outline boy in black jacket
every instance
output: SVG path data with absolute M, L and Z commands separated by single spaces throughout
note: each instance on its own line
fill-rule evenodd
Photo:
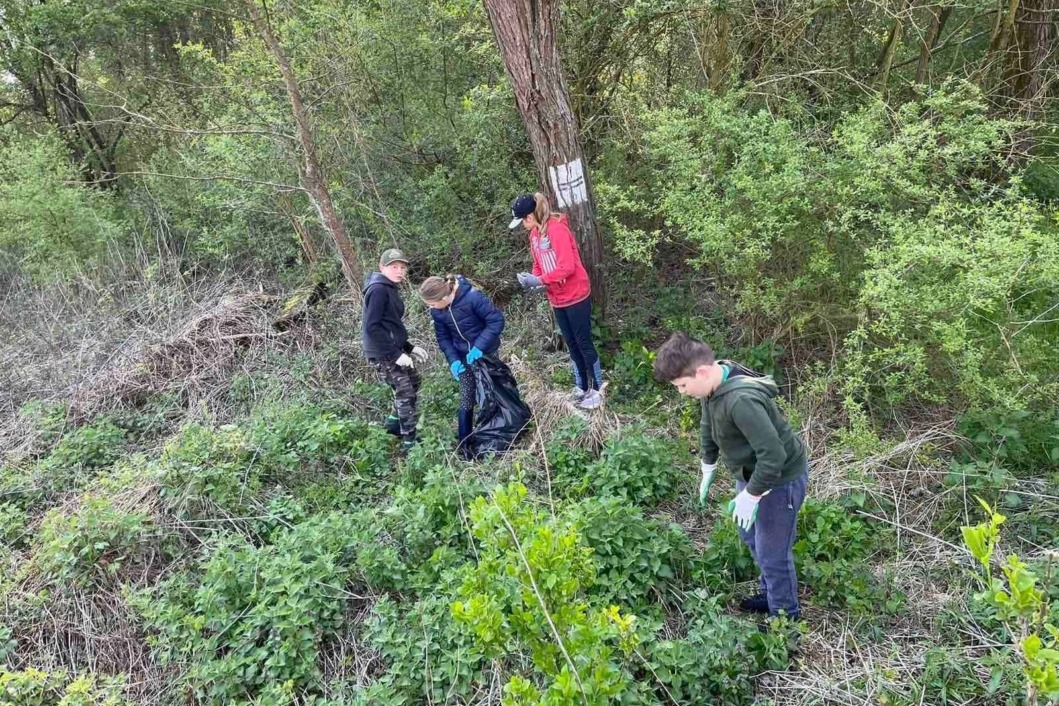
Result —
M 387 430 L 400 436 L 402 451 L 408 451 L 416 441 L 417 407 L 417 394 L 422 380 L 414 366 L 417 361 L 421 363 L 427 359 L 427 351 L 408 342 L 408 334 L 403 322 L 405 305 L 396 286 L 406 278 L 408 261 L 400 250 L 392 248 L 385 251 L 380 258 L 379 271 L 369 277 L 363 289 L 364 304 L 362 321 L 364 355 L 377 373 L 393 390 L 395 413 L 387 421 Z

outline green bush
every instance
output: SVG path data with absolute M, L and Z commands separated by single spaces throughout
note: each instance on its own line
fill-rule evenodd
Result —
M 690 460 L 683 463 L 673 448 L 673 440 L 649 436 L 640 429 L 622 430 L 608 439 L 599 458 L 587 467 L 581 478 L 557 477 L 556 481 L 576 493 L 591 492 L 597 495 L 620 497 L 637 504 L 649 507 L 675 495 L 678 485 L 687 475 L 685 467 L 690 467 Z
M 75 474 L 80 471 L 96 471 L 109 465 L 122 455 L 125 431 L 109 420 L 105 419 L 92 424 L 82 427 L 64 436 L 48 456 L 40 462 L 42 467 L 52 474 L 65 473 Z
M 570 488 L 580 482 L 594 457 L 592 450 L 583 440 L 587 427 L 585 420 L 575 415 L 564 419 L 555 427 L 545 442 L 544 450 L 553 484 L 560 489 Z
M 215 430 L 193 422 L 183 427 L 174 439 L 167 444 L 161 459 L 162 488 L 160 492 L 166 506 L 180 517 L 191 519 L 209 519 L 225 514 L 239 516 L 246 514 L 250 501 L 261 488 L 261 466 L 256 459 L 246 434 L 236 427 L 228 426 Z
M 314 405 L 292 405 L 262 412 L 254 422 L 250 432 L 251 441 L 260 451 L 262 463 L 280 473 L 301 475 L 316 472 L 337 472 L 347 470 L 372 477 L 385 473 L 389 467 L 389 439 L 382 428 Z
M 903 597 L 889 592 L 871 572 L 869 559 L 881 550 L 883 534 L 879 528 L 852 514 L 841 505 L 807 498 L 801 509 L 798 524 L 798 537 L 794 549 L 799 578 L 810 590 L 813 601 L 829 607 L 875 613 L 882 611 L 893 613 L 902 605 Z
M 583 543 L 574 524 L 560 517 L 549 517 L 528 498 L 525 487 L 514 483 L 497 488 L 488 500 L 480 496 L 471 509 L 474 536 L 480 544 L 476 563 L 464 569 L 459 601 L 451 605 L 454 618 L 472 635 L 477 649 L 488 659 L 511 659 L 532 664 L 532 670 L 518 670 L 504 689 L 511 704 L 560 703 L 584 701 L 586 706 L 612 703 L 634 686 L 626 667 L 639 640 L 633 615 L 623 615 L 615 605 L 602 610 L 589 607 L 587 593 L 594 583 L 596 572 L 591 550 Z
M 841 339 L 844 394 L 851 407 L 946 401 L 976 407 L 1020 408 L 1035 400 L 1056 399 L 1057 364 L 1051 343 L 1059 336 L 1059 323 L 1046 314 L 1059 294 L 1058 226 L 1045 208 L 1022 193 L 1018 168 L 1006 159 L 1019 126 L 990 114 L 988 102 L 973 84 L 952 82 L 893 110 L 879 101 L 845 113 L 832 131 L 820 131 L 797 120 L 749 110 L 739 92 L 690 94 L 678 105 L 642 113 L 639 169 L 624 169 L 611 184 L 600 178 L 601 212 L 613 227 L 619 254 L 648 263 L 662 241 L 684 240 L 698 252 L 693 264 L 710 270 L 720 290 L 731 293 L 740 323 L 765 337 L 779 330 L 800 330 L 825 342 Z
M 654 378 L 653 371 L 654 351 L 650 351 L 639 341 L 623 340 L 619 350 L 614 354 L 612 359 L 604 361 L 613 381 L 613 395 L 617 401 L 631 401 L 652 393 L 656 395 L 663 389 L 660 383 Z
M 635 609 L 672 598 L 688 575 L 694 549 L 689 539 L 680 526 L 645 518 L 641 509 L 618 498 L 589 498 L 570 508 L 566 514 L 574 521 L 583 540 L 593 551 L 597 574 L 591 593 L 605 604 L 615 604 Z
M 132 703 L 122 698 L 123 685 L 120 680 L 113 677 L 99 677 L 89 674 L 73 677 L 64 671 L 44 672 L 34 669 L 28 669 L 23 671 L 0 673 L 0 706 L 126 706 Z
M 721 706 L 749 706 L 755 702 L 753 677 L 767 670 L 786 670 L 788 666 L 788 638 L 783 627 L 763 634 L 753 622 L 738 619 L 724 614 L 724 607 L 715 600 L 707 599 L 699 603 L 696 618 L 689 624 L 686 635 L 680 639 L 663 639 L 647 642 L 644 650 L 648 671 L 643 675 L 646 683 L 656 683 L 656 698 L 667 703 L 709 703 Z
M 1042 470 L 1049 468 L 1059 471 L 1059 408 L 1034 412 L 1024 409 L 1009 411 L 981 411 L 969 412 L 961 417 L 958 430 L 969 442 L 964 451 L 965 458 L 970 462 L 983 461 L 999 464 L 1020 476 L 1029 477 L 1039 476 Z
M 25 544 L 26 534 L 27 513 L 21 506 L 9 502 L 0 502 L 0 545 L 9 548 L 19 548 Z
M 692 584 L 704 586 L 712 591 L 726 593 L 730 592 L 733 584 L 758 578 L 758 570 L 748 549 L 741 539 L 737 527 L 728 514 L 721 512 L 721 517 L 717 519 L 711 532 L 706 546 L 699 558 L 694 561 Z
M 88 495 L 74 514 L 67 515 L 60 509 L 53 510 L 46 515 L 33 541 L 33 567 L 52 582 L 81 584 L 93 577 L 104 577 L 116 574 L 125 563 L 134 560 L 159 538 L 149 519 L 143 512 L 129 512 L 116 507 L 109 497 Z
M 185 669 L 180 682 L 198 699 L 224 703 L 256 697 L 271 685 L 292 681 L 299 690 L 319 687 L 320 672 L 316 660 L 322 645 L 342 624 L 349 597 L 344 588 L 351 575 L 354 548 L 361 534 L 361 520 L 354 516 L 334 514 L 312 518 L 278 535 L 273 544 L 256 548 L 240 536 L 223 540 L 209 555 L 200 568 L 174 576 L 159 587 L 133 595 L 132 602 L 149 629 L 149 640 L 162 664 L 180 664 Z
M 410 605 L 385 597 L 374 604 L 371 617 L 366 621 L 365 632 L 368 643 L 379 652 L 387 668 L 368 692 L 369 702 L 388 706 L 410 706 L 424 702 L 445 703 L 460 699 L 468 699 L 474 694 L 474 687 L 481 679 L 487 660 L 473 638 L 457 624 L 450 611 L 451 602 L 445 594 L 425 598 Z
M 108 248 L 125 242 L 126 223 L 113 194 L 83 183 L 64 146 L 57 137 L 15 137 L 8 128 L 0 134 L 0 215 L 0 253 L 13 262 L 18 262 L 37 279 L 71 275 L 100 259 Z

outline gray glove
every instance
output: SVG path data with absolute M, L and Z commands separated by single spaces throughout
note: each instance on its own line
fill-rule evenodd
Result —
M 522 272 L 517 275 L 517 279 L 520 285 L 524 289 L 539 289 L 544 287 L 544 285 L 538 277 L 528 272 Z

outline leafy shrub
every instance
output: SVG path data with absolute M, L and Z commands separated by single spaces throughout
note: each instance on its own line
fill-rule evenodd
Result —
M 120 457 L 125 433 L 122 429 L 109 420 L 102 420 L 93 424 L 82 427 L 63 437 L 42 464 L 46 468 L 53 471 L 77 470 L 93 471 L 106 467 Z
M 883 609 L 893 613 L 899 608 L 903 599 L 898 595 L 888 595 L 869 569 L 868 559 L 879 550 L 881 535 L 880 529 L 853 515 L 839 504 L 818 501 L 808 497 L 801 508 L 798 524 L 798 539 L 793 547 L 799 578 L 812 590 L 812 601 L 837 608 L 856 609 L 873 613 Z
M 622 341 L 620 349 L 615 353 L 612 360 L 606 362 L 611 376 L 615 382 L 615 396 L 620 401 L 631 401 L 647 394 L 661 392 L 662 386 L 655 380 L 653 372 L 654 352 L 649 350 L 639 341 Z
M 478 497 L 471 510 L 474 534 L 480 545 L 477 564 L 466 569 L 460 589 L 461 600 L 451 605 L 454 618 L 474 636 L 476 646 L 487 659 L 528 655 L 535 670 L 530 679 L 516 673 L 504 689 L 512 704 L 576 702 L 610 704 L 629 688 L 631 680 L 624 668 L 638 642 L 634 616 L 623 615 L 616 606 L 603 610 L 589 609 L 585 592 L 591 588 L 596 574 L 591 549 L 583 545 L 575 526 L 567 520 L 548 517 L 528 501 L 526 488 L 515 483 L 495 489 L 490 499 Z
M 187 424 L 166 447 L 161 460 L 162 474 L 161 495 L 167 506 L 179 516 L 187 518 L 214 518 L 219 514 L 242 515 L 248 501 L 261 488 L 260 467 L 256 464 L 251 445 L 243 432 L 233 425 L 214 430 L 200 424 Z
M 397 602 L 385 596 L 374 604 L 371 616 L 365 624 L 366 639 L 381 655 L 388 668 L 369 692 L 370 702 L 392 706 L 408 706 L 424 702 L 445 703 L 461 697 L 468 698 L 473 694 L 473 686 L 481 677 L 486 660 L 482 650 L 476 646 L 474 638 L 458 626 L 450 611 L 451 602 L 447 595 L 438 595 L 425 598 L 410 605 Z
M 456 547 L 462 544 L 467 548 L 470 526 L 469 521 L 464 515 L 478 497 L 485 494 L 485 488 L 476 482 L 458 484 L 445 474 L 427 478 L 427 483 L 421 488 L 413 490 L 399 488 L 390 507 L 379 513 L 379 517 L 403 549 L 410 563 L 417 566 L 428 560 L 439 547 Z
M 22 417 L 31 420 L 34 430 L 41 438 L 41 443 L 46 446 L 50 446 L 59 439 L 67 422 L 68 409 L 66 404 L 34 399 L 20 406 L 18 414 Z
M 1005 625 L 1020 659 L 1025 682 L 1027 704 L 1033 706 L 1041 698 L 1049 702 L 1059 699 L 1059 627 L 1056 623 L 1059 615 L 1052 611 L 1049 593 L 1052 567 L 1046 567 L 1047 574 L 1043 583 L 1034 570 L 1013 553 L 1001 567 L 1002 578 L 993 573 L 992 560 L 1000 538 L 1000 527 L 1007 519 L 979 498 L 989 520 L 975 526 L 961 527 L 964 542 L 979 565 L 976 569 L 976 577 L 983 587 L 982 591 L 974 596 L 976 601 L 988 605 L 995 611 L 996 619 Z
M 1059 323 L 1045 314 L 1056 300 L 1059 269 L 1055 221 L 1041 205 L 1024 195 L 1017 166 L 1005 160 L 1019 131 L 1013 122 L 991 116 L 985 96 L 971 83 L 951 82 L 892 111 L 880 100 L 846 113 L 832 131 L 817 131 L 795 120 L 748 110 L 739 92 L 688 94 L 679 106 L 648 110 L 640 116 L 645 130 L 636 143 L 643 162 L 615 174 L 614 184 L 598 179 L 602 213 L 614 230 L 619 254 L 650 263 L 660 242 L 685 239 L 700 255 L 693 264 L 711 269 L 719 288 L 735 297 L 734 311 L 760 335 L 788 328 L 843 341 L 844 393 L 851 407 L 891 406 L 911 401 L 949 400 L 978 407 L 1018 408 L 1030 400 L 1056 399 L 1056 363 L 1051 344 L 1059 334 Z
M 591 593 L 599 597 L 606 604 L 616 604 L 635 609 L 651 602 L 651 592 L 663 599 L 669 598 L 687 575 L 694 548 L 681 527 L 644 517 L 640 509 L 618 498 L 589 498 L 572 507 L 567 514 L 576 524 L 583 540 L 593 550 L 597 573 Z
M 553 483 L 561 489 L 572 487 L 581 482 L 594 455 L 582 439 L 588 425 L 581 417 L 571 416 L 559 423 L 545 443 L 544 451 Z
M 145 621 L 150 632 L 149 641 L 164 664 L 179 663 L 187 667 L 182 680 L 196 698 L 212 702 L 226 702 L 255 697 L 271 685 L 292 681 L 299 690 L 317 685 L 320 673 L 315 660 L 322 644 L 341 625 L 348 597 L 343 588 L 350 575 L 354 544 L 360 535 L 361 521 L 355 516 L 332 514 L 312 518 L 278 535 L 274 544 L 256 548 L 240 537 L 228 538 L 216 547 L 199 570 L 177 575 L 158 588 L 140 592 L 132 598 L 133 605 Z
M 340 471 L 346 468 L 372 476 L 381 474 L 389 468 L 389 440 L 383 429 L 360 420 L 344 417 L 334 412 L 312 405 L 293 405 L 262 413 L 255 422 L 250 434 L 253 443 L 261 450 L 262 462 L 278 471 L 288 473 L 296 471 L 300 474 L 313 471 Z
M 677 640 L 665 639 L 647 642 L 644 651 L 648 670 L 644 680 L 658 684 L 656 697 L 667 702 L 686 703 L 710 703 L 722 706 L 748 706 L 754 702 L 754 677 L 766 670 L 785 670 L 788 666 L 787 637 L 783 628 L 762 633 L 755 623 L 734 618 L 724 613 L 724 607 L 715 599 L 705 599 L 698 603 L 698 616 L 689 624 L 686 636 Z
M 732 584 L 757 578 L 758 571 L 748 549 L 741 539 L 735 524 L 728 515 L 722 513 L 710 534 L 708 542 L 700 557 L 693 562 L 693 575 L 692 582 L 714 591 L 727 592 L 731 590 Z
M 103 255 L 107 245 L 122 244 L 125 222 L 111 193 L 84 184 L 67 154 L 67 149 L 57 137 L 12 138 L 11 132 L 5 130 L 3 145 L 0 149 L 0 250 L 13 262 L 18 262 L 38 280 L 71 275 Z
M 25 543 L 27 515 L 24 509 L 15 504 L 7 502 L 0 502 L 0 545 L 11 548 L 16 548 L 21 546 Z
M 112 677 L 98 677 L 94 675 L 84 675 L 73 677 L 64 671 L 44 672 L 33 669 L 17 672 L 0 672 L 0 706 L 124 706 L 131 703 L 121 697 L 122 687 L 121 681 Z
M 598 460 L 588 466 L 583 477 L 579 479 L 565 479 L 576 492 L 584 492 L 590 490 L 597 495 L 620 497 L 643 506 L 651 506 L 674 495 L 680 482 L 686 475 L 670 440 L 649 436 L 639 429 L 621 431 L 608 439 Z
M 1043 466 L 1059 470 L 1059 408 L 1045 412 L 1034 412 L 1024 409 L 1008 411 L 975 411 L 965 414 L 960 420 L 958 430 L 970 442 L 965 452 L 968 461 L 991 461 L 1021 475 L 1039 475 Z
M 52 510 L 44 519 L 34 541 L 33 565 L 44 576 L 56 582 L 82 583 L 89 578 L 116 574 L 123 565 L 157 537 L 147 516 L 140 512 L 127 512 L 114 506 L 111 498 L 89 495 L 75 513 L 66 516 L 60 509 Z

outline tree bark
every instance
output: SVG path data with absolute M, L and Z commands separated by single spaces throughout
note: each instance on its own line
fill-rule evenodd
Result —
M 554 209 L 565 211 L 569 216 L 572 230 L 578 238 L 581 255 L 593 287 L 593 299 L 602 316 L 606 305 L 606 284 L 602 235 L 597 222 L 590 176 L 585 160 L 577 117 L 572 107 L 568 89 L 562 70 L 556 33 L 559 23 L 559 0 L 483 0 L 533 151 L 539 184 L 549 196 Z
M 280 71 L 290 102 L 304 162 L 301 172 L 302 185 L 316 210 L 322 226 L 331 236 L 338 250 L 344 275 L 354 297 L 359 298 L 361 293 L 360 278 L 361 268 L 359 259 L 347 234 L 343 223 L 334 205 L 316 152 L 313 127 L 304 105 L 298 82 L 290 63 L 277 37 L 261 13 L 254 0 L 245 0 L 253 26 L 273 56 Z
M 925 83 L 930 60 L 935 47 L 953 10 L 953 4 L 950 3 L 935 9 L 930 27 L 921 47 L 920 55 L 915 76 L 915 84 L 921 84 Z
M 1008 55 L 1008 81 L 1016 112 L 1020 117 L 1031 123 L 1040 120 L 1048 97 L 1051 77 L 1048 68 L 1048 63 L 1057 43 L 1055 22 L 1050 13 L 1052 3 L 1047 0 L 1023 0 L 1016 15 L 1012 49 Z M 1033 124 L 1021 131 L 1016 144 L 1016 152 L 1022 156 L 1029 156 L 1034 152 L 1036 128 Z
M 881 95 L 886 96 L 890 74 L 897 48 L 900 44 L 903 31 L 904 17 L 911 6 L 911 0 L 904 0 L 894 20 L 887 42 L 882 49 L 877 65 L 879 76 L 879 88 Z

